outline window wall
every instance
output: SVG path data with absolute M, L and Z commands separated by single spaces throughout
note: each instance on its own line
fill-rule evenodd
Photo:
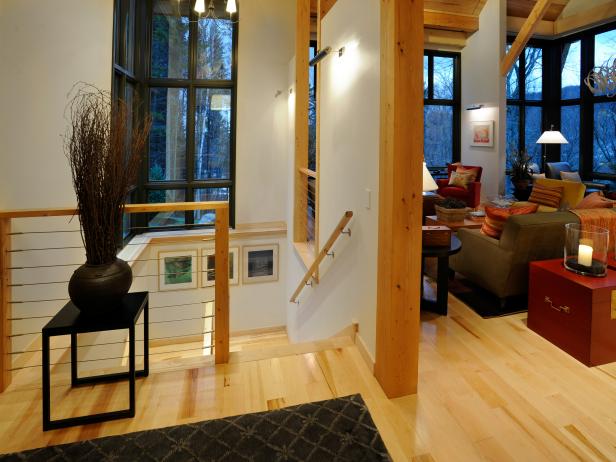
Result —
M 426 50 L 424 56 L 424 155 L 427 166 L 433 170 L 443 169 L 448 163 L 460 161 L 460 54 Z
M 125 57 L 119 70 L 117 58 L 114 68 L 114 97 L 123 98 L 138 93 L 141 104 L 140 114 L 150 113 L 152 124 L 147 155 L 140 180 L 132 195 L 133 200 L 146 203 L 196 201 L 230 201 L 230 224 L 234 223 L 234 185 L 236 82 L 237 18 L 225 12 L 225 0 L 214 0 L 216 19 L 206 18 L 194 11 L 194 2 L 187 0 L 116 0 L 116 20 L 114 38 L 114 55 Z M 215 216 L 213 211 L 154 213 L 132 227 L 138 230 L 157 228 L 211 225 Z M 125 23 L 134 26 L 133 41 L 122 39 L 129 28 Z

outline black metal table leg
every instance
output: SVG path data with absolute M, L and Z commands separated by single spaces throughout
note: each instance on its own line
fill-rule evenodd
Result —
M 448 309 L 448 291 L 449 269 L 449 256 L 438 257 L 437 272 L 437 292 L 436 307 L 438 314 L 447 315 Z
M 132 418 L 135 414 L 135 348 L 135 330 L 134 326 L 129 328 L 129 413 Z
M 78 352 L 77 334 L 70 334 L 71 339 L 70 347 L 71 353 L 71 386 L 73 387 L 77 386 L 78 382 L 77 378 L 78 376 Z
M 50 345 L 49 336 L 43 333 L 42 338 L 42 370 L 43 388 L 42 392 L 43 396 L 43 429 L 44 431 L 49 429 L 51 416 L 50 415 Z

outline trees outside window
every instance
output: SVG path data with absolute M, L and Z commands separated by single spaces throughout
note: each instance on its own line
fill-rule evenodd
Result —
M 424 155 L 427 165 L 432 169 L 444 168 L 448 163 L 460 160 L 460 54 L 426 50 L 424 57 Z
M 214 0 L 217 19 L 205 19 L 195 12 L 189 0 L 116 0 L 116 17 L 114 33 L 114 55 L 131 57 L 134 71 L 128 76 L 134 80 L 134 91 L 139 91 L 140 108 L 138 115 L 150 113 L 152 120 L 148 154 L 140 181 L 133 193 L 133 199 L 140 202 L 230 201 L 230 223 L 234 224 L 234 179 L 236 88 L 237 16 L 232 22 L 225 10 L 225 0 Z M 214 213 L 206 211 L 192 212 L 160 213 L 141 219 L 136 229 L 209 225 L 213 223 Z M 124 45 L 125 23 L 134 25 L 132 45 Z M 124 89 L 114 84 L 114 97 L 122 97 Z M 116 60 L 113 73 L 118 73 Z M 123 19 L 132 15 L 134 20 Z M 132 53 L 122 51 L 131 48 Z

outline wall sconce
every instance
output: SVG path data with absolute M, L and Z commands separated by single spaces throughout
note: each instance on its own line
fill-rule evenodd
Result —
M 316 55 L 310 60 L 309 64 L 311 67 L 316 65 L 332 52 L 332 48 L 328 46 L 328 47 L 318 51 Z M 342 57 L 346 50 L 344 46 L 337 50 L 339 58 L 340 57 Z
M 466 107 L 467 112 L 468 111 L 478 110 L 484 108 L 484 105 L 482 104 L 473 104 Z

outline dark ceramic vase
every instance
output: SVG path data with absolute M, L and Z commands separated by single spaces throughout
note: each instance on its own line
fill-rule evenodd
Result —
M 132 271 L 127 262 L 117 258 L 113 263 L 98 265 L 83 264 L 73 274 L 70 280 L 68 289 L 71 300 L 80 310 L 84 314 L 88 316 L 100 316 L 111 312 L 124 295 L 128 293 L 132 283 Z

